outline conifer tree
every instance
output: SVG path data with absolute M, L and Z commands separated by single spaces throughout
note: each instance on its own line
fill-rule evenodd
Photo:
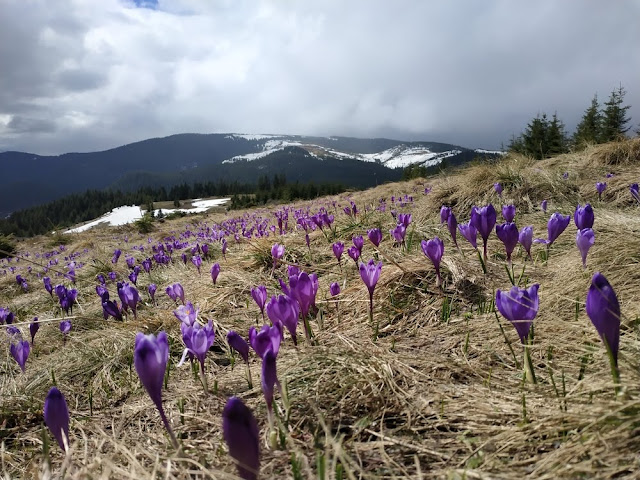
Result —
M 565 130 L 563 122 L 559 120 L 555 112 L 550 123 L 548 123 L 548 127 L 546 131 L 546 144 L 543 153 L 544 157 L 558 155 L 567 152 L 567 142 Z
M 548 147 L 547 144 L 547 133 L 549 126 L 549 122 L 545 113 L 541 116 L 537 116 L 529 122 L 523 135 L 524 153 L 534 158 L 539 159 L 545 158 Z
M 586 109 L 580 122 L 577 126 L 573 138 L 573 143 L 578 149 L 588 144 L 597 144 L 602 135 L 602 116 L 600 110 L 597 93 L 593 98 L 590 106 Z
M 618 88 L 613 90 L 607 102 L 605 102 L 602 114 L 603 119 L 602 124 L 602 134 L 600 140 L 601 143 L 617 140 L 623 137 L 630 128 L 627 124 L 630 122 L 630 117 L 626 117 L 627 111 L 631 106 L 623 106 L 624 98 L 626 92 L 621 84 Z

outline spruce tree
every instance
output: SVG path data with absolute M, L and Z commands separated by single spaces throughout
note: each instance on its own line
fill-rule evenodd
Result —
M 546 114 L 542 114 L 542 116 L 537 116 L 529 123 L 523 136 L 524 152 L 525 154 L 537 159 L 544 159 L 548 150 L 547 138 L 548 134 L 549 124 Z
M 621 84 L 620 87 L 612 91 L 608 101 L 604 105 L 604 109 L 602 113 L 603 120 L 602 133 L 600 140 L 602 143 L 616 140 L 623 138 L 630 127 L 626 124 L 630 123 L 630 118 L 626 116 L 627 111 L 631 106 L 623 106 L 624 98 L 626 92 Z
M 586 109 L 580 122 L 576 128 L 573 138 L 574 147 L 581 148 L 589 144 L 596 144 L 602 136 L 602 117 L 596 93 L 593 98 L 590 106 Z
M 548 127 L 546 131 L 546 150 L 542 153 L 545 157 L 557 155 L 567 152 L 567 144 L 566 135 L 563 122 L 559 120 L 555 112 L 550 123 L 548 123 Z

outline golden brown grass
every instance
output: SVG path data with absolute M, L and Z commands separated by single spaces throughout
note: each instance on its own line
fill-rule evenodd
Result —
M 74 308 L 73 329 L 65 346 L 58 328 L 59 312 L 35 275 L 27 275 L 31 291 L 22 294 L 11 275 L 0 277 L 0 304 L 16 312 L 23 331 L 34 315 L 44 321 L 23 375 L 9 354 L 6 339 L 0 364 L 0 474 L 7 478 L 234 478 L 235 471 L 221 436 L 221 412 L 228 396 L 239 395 L 255 413 L 261 428 L 261 478 L 293 478 L 292 457 L 301 478 L 316 478 L 323 461 L 328 479 L 342 472 L 343 478 L 636 478 L 640 463 L 640 380 L 639 359 L 640 269 L 640 218 L 627 187 L 640 179 L 640 139 L 634 139 L 537 162 L 516 156 L 488 164 L 476 164 L 447 175 L 388 185 L 349 195 L 363 211 L 355 224 L 337 209 L 337 238 L 349 244 L 351 236 L 378 224 L 386 235 L 377 255 L 385 262 L 374 298 L 380 337 L 374 342 L 368 318 L 368 296 L 352 261 L 345 255 L 341 271 L 323 234 L 314 231 L 310 256 L 302 232 L 230 244 L 226 261 L 221 258 L 218 243 L 211 246 L 222 269 L 217 285 L 213 287 L 208 272 L 213 260 L 205 261 L 200 277 L 191 262 L 184 266 L 175 253 L 173 265 L 139 274 L 139 286 L 158 283 L 158 307 L 151 304 L 145 292 L 137 320 L 103 321 L 95 289 L 95 273 L 110 270 L 112 249 L 119 247 L 143 260 L 151 246 L 129 226 L 73 235 L 65 253 L 89 251 L 78 259 L 87 264 L 78 271 L 79 305 Z M 535 262 L 526 262 L 525 278 L 542 285 L 532 355 L 539 384 L 525 384 L 490 308 L 494 292 L 509 287 L 501 246 L 495 235 L 490 238 L 488 272 L 485 276 L 475 255 L 459 235 L 463 255 L 453 247 L 448 232 L 438 224 L 440 205 L 451 205 L 460 222 L 467 219 L 472 205 L 515 203 L 518 226 L 534 225 L 534 237 L 546 237 L 546 222 L 551 211 L 572 214 L 577 203 L 591 202 L 596 214 L 596 241 L 584 271 L 575 244 L 575 227 L 573 222 L 553 246 L 546 264 L 537 255 L 544 247 L 533 245 Z M 265 283 L 270 296 L 278 291 L 268 260 L 274 240 L 286 245 L 288 260 L 319 276 L 318 302 L 323 319 L 312 323 L 318 345 L 309 345 L 300 334 L 298 349 L 286 338 L 278 357 L 278 375 L 288 389 L 288 402 L 276 395 L 280 418 L 289 417 L 281 426 L 278 448 L 269 448 L 266 411 L 259 384 L 260 362 L 251 357 L 254 388 L 248 389 L 242 364 L 230 365 L 225 335 L 231 328 L 243 333 L 260 318 L 250 295 L 250 287 Z M 216 389 L 206 395 L 188 365 L 176 368 L 182 349 L 179 326 L 163 287 L 180 281 L 187 295 L 216 326 L 217 341 L 207 360 L 209 386 Z M 165 329 L 171 338 L 170 373 L 163 404 L 183 447 L 180 453 L 173 452 L 158 415 L 131 366 L 135 332 L 154 332 Z M 623 393 L 616 397 L 604 349 L 583 308 L 587 290 L 593 272 L 602 271 L 617 293 L 623 311 L 620 358 Z M 53 441 L 43 426 L 42 404 L 54 377 L 71 410 L 71 455 L 65 459 L 55 444 L 51 444 L 51 469 L 43 460 L 42 438 Z M 394 224 L 389 197 L 410 194 L 416 202 L 397 211 L 413 213 L 412 240 L 406 252 L 394 247 L 387 232 Z M 211 225 L 247 211 L 192 216 L 166 222 L 150 235 L 154 242 L 196 227 L 195 221 Z M 419 241 L 437 235 L 445 240 L 444 289 L 436 289 L 433 268 L 420 250 Z M 21 241 L 19 249 L 32 255 L 13 266 L 42 263 L 33 252 L 51 250 L 44 238 Z M 503 318 L 499 319 L 520 363 L 522 350 L 514 328 Z M 327 289 L 334 280 L 344 286 L 337 308 Z M 387 212 L 364 212 L 364 206 L 377 206 L 379 198 L 387 198 Z M 595 181 L 608 181 L 602 202 L 597 201 Z M 491 185 L 499 180 L 506 188 L 499 200 Z M 524 256 L 519 252 L 514 258 L 516 275 L 522 270 Z M 370 259 L 375 251 L 366 240 L 363 259 Z M 541 213 L 539 203 L 549 199 L 549 214 Z M 116 270 L 125 273 L 124 252 Z M 145 254 L 130 249 L 135 245 L 145 245 Z M 285 274 L 285 264 L 276 269 L 276 277 Z M 422 194 L 425 183 L 433 188 L 429 195 Z

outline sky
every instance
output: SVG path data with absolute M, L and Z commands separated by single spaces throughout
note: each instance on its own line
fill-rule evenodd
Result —
M 603 103 L 615 87 L 624 86 L 634 130 L 640 123 L 640 0 L 601 1 L 597 0 L 456 0 L 442 1 L 402 0 L 0 0 L 0 151 L 15 150 L 41 154 L 102 150 L 145 139 L 180 133 L 249 133 L 371 137 L 445 142 L 472 148 L 497 148 L 522 131 L 532 116 L 557 113 L 571 133 L 595 93 Z

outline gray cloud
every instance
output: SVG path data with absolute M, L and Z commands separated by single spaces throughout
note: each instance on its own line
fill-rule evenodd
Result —
M 18 149 L 40 153 L 97 150 L 147 138 L 182 132 L 239 132 L 371 136 L 442 141 L 468 146 L 497 147 L 522 130 L 528 120 L 538 112 L 557 113 L 571 131 L 596 92 L 602 102 L 620 82 L 629 90 L 626 99 L 636 126 L 640 120 L 640 64 L 635 60 L 640 37 L 635 20 L 640 17 L 640 3 L 634 0 L 611 3 L 589 0 L 514 2 L 508 0 L 435 2 L 370 0 L 301 2 L 285 0 L 279 2 L 170 0 L 153 3 L 152 8 L 135 8 L 134 2 L 112 0 L 101 2 L 59 2 L 4 0 L 0 26 L 0 149 Z

